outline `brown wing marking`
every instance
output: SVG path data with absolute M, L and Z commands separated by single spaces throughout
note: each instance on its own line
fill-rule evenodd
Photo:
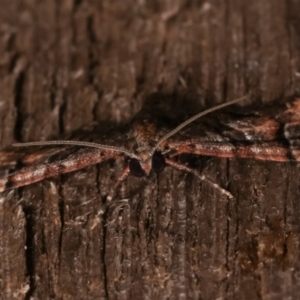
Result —
M 300 149 L 294 150 L 296 149 L 291 150 L 282 145 L 278 143 L 269 143 L 250 145 L 235 145 L 228 143 L 204 143 L 198 146 L 195 141 L 190 141 L 190 144 L 183 145 L 177 144 L 179 145 L 174 144 L 170 145 L 178 150 L 171 156 L 176 156 L 185 153 L 189 153 L 198 155 L 209 156 L 213 156 L 225 158 L 231 158 L 235 157 L 246 158 L 251 158 L 259 160 L 266 160 L 282 162 L 291 160 L 300 161 Z
M 70 148 L 64 147 L 56 147 L 52 148 L 46 147 L 30 147 L 28 148 L 11 148 L 5 149 L 0 152 L 0 169 L 10 168 L 14 168 L 16 165 L 20 164 L 24 166 L 36 164 L 43 163 L 47 162 L 49 158 L 53 157 L 54 155 L 58 154 L 68 153 Z
M 78 152 L 70 155 L 67 158 L 54 161 L 50 163 L 43 163 L 26 167 L 16 171 L 12 174 L 6 177 L 0 178 L 0 192 L 2 192 L 8 188 L 13 187 L 18 187 L 27 185 L 43 180 L 43 179 L 61 174 L 70 172 L 81 169 L 85 167 L 99 163 L 111 158 L 115 158 L 118 154 L 112 151 L 101 151 L 97 149 L 80 149 Z
M 204 118 L 201 123 L 193 124 L 178 135 L 173 137 L 165 145 L 165 149 L 173 150 L 173 156 L 183 153 L 190 153 L 198 155 L 213 156 L 228 158 L 237 157 L 276 161 L 282 162 L 291 160 L 300 161 L 300 100 L 296 100 L 286 109 L 273 107 L 269 109 L 256 110 L 252 113 L 248 112 L 241 114 L 234 112 L 226 114 L 221 113 Z

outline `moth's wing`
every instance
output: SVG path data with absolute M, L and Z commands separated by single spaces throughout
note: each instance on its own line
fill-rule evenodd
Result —
M 236 108 L 232 108 L 228 110 L 211 114 L 206 116 L 197 122 L 191 124 L 165 142 L 162 151 L 171 150 L 171 155 L 175 156 L 184 153 L 190 153 L 198 155 L 213 156 L 229 158 L 234 157 L 253 158 L 255 159 L 277 161 L 287 161 L 291 160 L 300 161 L 300 98 L 292 102 L 281 105 L 272 106 L 259 109 Z
M 85 147 L 71 146 L 63 146 L 26 147 L 13 147 L 0 151 L 0 192 L 9 187 L 15 187 L 27 185 L 56 175 L 71 172 L 112 158 L 116 158 L 119 154 L 118 152 Z M 87 141 L 120 147 L 124 147 L 124 140 L 128 134 L 128 127 L 124 126 L 120 129 L 107 128 L 107 126 L 100 126 L 99 124 L 85 127 L 68 136 L 68 140 Z
M 58 157 L 65 157 L 72 153 L 79 151 L 80 147 L 74 146 L 69 146 L 59 145 L 57 146 L 43 146 L 21 147 L 10 147 L 0 151 L 0 169 L 9 168 L 13 169 L 14 167 L 32 165 L 42 162 L 53 161 Z M 124 141 L 128 134 L 128 126 L 124 126 L 120 129 L 107 125 L 95 124 L 91 124 L 63 137 L 60 137 L 59 140 L 87 141 L 107 145 L 112 145 L 118 147 L 124 147 Z

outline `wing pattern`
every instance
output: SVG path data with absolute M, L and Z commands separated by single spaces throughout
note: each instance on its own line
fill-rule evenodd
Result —
M 282 162 L 291 160 L 300 161 L 300 98 L 288 104 L 264 108 L 257 110 L 248 110 L 238 108 L 224 112 L 219 112 L 206 116 L 202 119 L 181 131 L 169 139 L 164 145 L 165 149 L 172 150 L 173 156 L 183 153 L 192 153 L 198 155 L 202 155 L 222 157 L 228 158 L 237 157 L 276 161 Z
M 160 144 L 157 150 L 165 155 L 167 163 L 179 169 L 186 170 L 184 166 L 170 160 L 174 156 L 184 153 L 228 158 L 237 157 L 284 162 L 285 161 L 300 161 L 300 99 L 297 99 L 287 104 L 254 109 L 234 107 L 207 115 L 184 128 Z M 120 152 L 103 149 L 85 148 L 77 146 L 57 146 L 53 147 L 11 148 L 0 152 L 0 193 L 9 187 L 17 187 L 26 185 L 60 174 L 70 172 L 111 159 L 115 159 L 125 156 Z M 88 141 L 132 150 L 133 140 L 137 138 L 144 144 L 148 142 L 143 140 L 148 133 L 160 135 L 166 128 L 162 125 L 159 132 L 153 133 L 151 125 L 155 118 L 149 117 L 149 109 L 147 106 L 147 122 L 144 122 L 143 114 L 138 115 L 141 121 L 136 133 L 136 120 L 131 124 L 117 128 L 110 128 L 106 126 L 95 125 L 86 127 L 69 136 L 66 140 Z M 117 182 L 119 183 L 133 171 L 129 166 Z M 150 136 L 152 142 L 157 140 L 156 136 Z
M 90 148 L 83 148 L 76 146 L 66 147 L 68 146 L 56 146 L 52 147 L 39 147 L 17 148 L 10 148 L 0 152 L 0 193 L 8 188 L 23 186 L 37 182 L 49 177 L 78 170 L 88 166 L 96 164 L 112 158 L 116 158 L 120 156 L 118 153 L 112 151 Z M 106 143 L 108 145 L 124 145 L 123 139 L 127 134 L 127 127 L 123 127 L 120 131 L 106 127 L 106 129 L 98 125 L 88 126 L 78 131 L 66 138 L 76 140 Z

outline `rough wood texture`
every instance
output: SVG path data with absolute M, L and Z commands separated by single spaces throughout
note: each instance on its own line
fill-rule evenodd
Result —
M 107 163 L 2 194 L 0 198 L 0 299 L 7 299 L 233 299 L 296 299 L 300 297 L 299 236 L 300 232 L 299 171 L 295 163 L 277 163 L 238 159 L 211 159 L 203 165 L 201 158 L 187 157 L 188 161 L 214 181 L 227 188 L 236 198 L 230 200 L 192 176 L 169 170 L 149 182 L 132 178 L 127 181 L 124 194 L 131 190 L 129 201 L 110 210 L 103 223 L 97 215 L 107 194 L 123 166 Z M 250 90 L 253 95 L 251 101 L 262 104 L 298 94 L 300 81 L 300 0 L 295 0 L 171 1 L 86 1 L 42 1 L 32 0 L 20 1 L 0 0 L 0 144 L 3 148 L 15 141 L 43 140 L 62 135 L 92 121 L 122 123 L 128 121 L 140 108 L 146 95 L 156 91 L 172 96 L 175 102 L 184 99 L 198 109 L 238 97 Z

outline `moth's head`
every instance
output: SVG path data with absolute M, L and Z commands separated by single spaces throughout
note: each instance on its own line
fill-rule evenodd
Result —
M 139 153 L 140 160 L 134 158 L 130 159 L 129 164 L 130 173 L 134 176 L 138 177 L 149 176 L 151 170 L 155 173 L 160 173 L 165 167 L 165 159 L 163 155 L 159 152 L 154 152 L 153 156 L 149 156 L 149 151 L 145 152 Z

